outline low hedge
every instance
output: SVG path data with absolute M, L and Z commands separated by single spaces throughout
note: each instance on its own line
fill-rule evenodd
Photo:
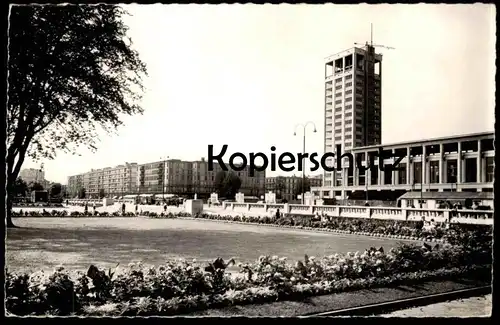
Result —
M 91 211 L 92 209 L 86 213 L 84 212 L 74 211 L 70 212 L 66 210 L 55 210 L 49 211 L 44 209 L 43 211 L 33 211 L 25 210 L 27 211 L 20 210 L 11 212 L 12 217 L 74 217 L 136 217 L 136 214 L 132 212 L 125 212 L 124 214 L 120 212 L 114 212 L 110 213 L 106 212 L 95 212 Z
M 13 203 L 13 207 L 26 207 L 41 208 L 39 207 L 52 208 L 56 207 L 59 208 L 64 207 L 62 203 Z
M 106 212 L 98 212 L 88 211 L 87 213 L 83 212 L 75 211 L 69 212 L 66 210 L 55 210 L 49 211 L 44 209 L 43 211 L 32 211 L 26 210 L 12 211 L 12 216 L 15 217 L 135 217 L 138 215 L 133 212 L 125 212 L 124 214 L 120 212 L 114 212 L 110 213 Z M 158 213 L 146 211 L 142 211 L 140 214 L 141 216 L 145 216 L 153 218 L 176 218 L 179 216 L 169 213 Z
M 122 273 L 101 270 L 92 265 L 86 274 L 80 272 L 73 277 L 61 267 L 49 275 L 42 272 L 18 274 L 7 273 L 5 286 L 6 290 L 6 310 L 16 315 L 173 315 L 203 309 L 245 304 L 269 302 L 279 300 L 296 300 L 311 296 L 381 286 L 404 284 L 436 278 L 447 278 L 465 275 L 484 278 L 491 274 L 492 253 L 491 244 L 476 238 L 476 245 L 427 245 L 419 246 L 402 244 L 386 253 L 381 249 L 371 248 L 362 253 L 336 254 L 319 259 L 306 256 L 303 261 L 288 263 L 285 258 L 262 256 L 255 263 L 239 264 L 241 277 L 231 277 L 227 268 L 235 262 L 232 258 L 227 264 L 220 258 L 204 267 L 195 261 L 167 261 L 165 265 L 146 268 L 139 264 L 132 264 Z

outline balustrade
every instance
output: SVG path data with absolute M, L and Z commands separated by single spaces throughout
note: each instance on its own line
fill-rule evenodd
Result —
M 493 224 L 494 210 L 464 210 L 430 209 L 397 208 L 387 207 L 342 206 L 314 206 L 295 204 L 270 204 L 248 203 L 238 203 L 224 202 L 222 210 L 245 211 L 250 211 L 256 213 L 262 213 L 279 209 L 281 213 L 302 214 L 311 216 L 317 213 L 335 217 L 358 218 L 388 219 L 391 220 L 406 220 L 421 221 L 419 220 L 442 222 L 449 221 L 453 223 L 478 224 Z

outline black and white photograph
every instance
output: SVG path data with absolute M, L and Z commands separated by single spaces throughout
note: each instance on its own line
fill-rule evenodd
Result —
M 10 317 L 267 317 L 310 318 L 328 317 L 443 318 L 492 317 L 492 304 L 495 143 L 496 6 L 492 4 L 232 4 L 9 4 L 6 52 L 5 251 L 4 284 L 5 316 Z

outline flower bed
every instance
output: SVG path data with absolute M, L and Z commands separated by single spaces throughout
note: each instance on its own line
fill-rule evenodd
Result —
M 44 209 L 43 211 L 25 211 L 21 210 L 17 211 L 12 211 L 12 217 L 61 217 L 59 218 L 66 217 L 126 217 L 136 217 L 136 214 L 131 212 L 127 212 L 124 214 L 120 212 L 114 212 L 110 213 L 106 212 L 92 212 L 88 211 L 87 213 L 83 212 L 75 211 L 69 212 L 66 210 L 55 210 L 49 211 Z
M 330 217 L 330 221 L 315 221 L 310 217 L 299 216 L 293 217 L 286 217 L 277 219 L 266 216 L 262 217 L 254 216 L 224 215 L 226 216 L 207 214 L 196 214 L 194 218 L 234 222 L 258 224 L 274 226 L 327 231 L 384 237 L 389 237 L 399 239 L 409 239 L 427 241 L 440 241 L 444 242 L 461 234 L 468 234 L 472 232 L 478 232 L 487 235 L 492 235 L 492 227 L 488 225 L 480 225 L 450 224 L 448 228 L 444 226 L 437 226 L 431 230 L 426 230 L 422 228 L 422 222 L 416 221 L 370 219 L 335 217 Z M 179 217 L 192 217 L 188 214 L 178 214 Z
M 86 274 L 80 273 L 73 278 L 62 267 L 47 276 L 42 273 L 26 274 L 13 274 L 6 272 L 6 307 L 9 312 L 18 315 L 173 315 L 202 309 L 224 307 L 233 305 L 269 302 L 279 300 L 295 300 L 311 296 L 379 286 L 402 284 L 438 278 L 448 278 L 467 274 L 485 278 L 491 274 L 491 241 L 486 242 L 481 238 L 470 239 L 471 245 L 437 245 L 433 247 L 425 244 L 421 247 L 403 244 L 386 253 L 381 249 L 371 248 L 362 253 L 337 254 L 319 259 L 305 256 L 304 260 L 293 264 L 287 262 L 285 258 L 263 256 L 254 263 L 239 265 L 241 277 L 231 277 L 226 268 L 235 261 L 225 262 L 220 258 L 204 267 L 194 261 L 169 261 L 164 265 L 146 269 L 139 264 L 131 264 L 124 272 L 115 274 L 110 270 L 106 272 L 92 265 Z

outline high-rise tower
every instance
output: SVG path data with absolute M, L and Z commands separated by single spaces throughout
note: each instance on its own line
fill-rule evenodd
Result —
M 381 107 L 382 55 L 375 53 L 375 47 L 368 43 L 363 47 L 355 47 L 341 52 L 328 57 L 325 62 L 325 152 L 335 152 L 337 145 L 342 145 L 342 152 L 357 147 L 381 144 Z M 325 172 L 323 186 L 340 186 L 342 182 L 342 172 Z M 335 159 L 330 158 L 328 164 L 331 166 L 335 165 Z

